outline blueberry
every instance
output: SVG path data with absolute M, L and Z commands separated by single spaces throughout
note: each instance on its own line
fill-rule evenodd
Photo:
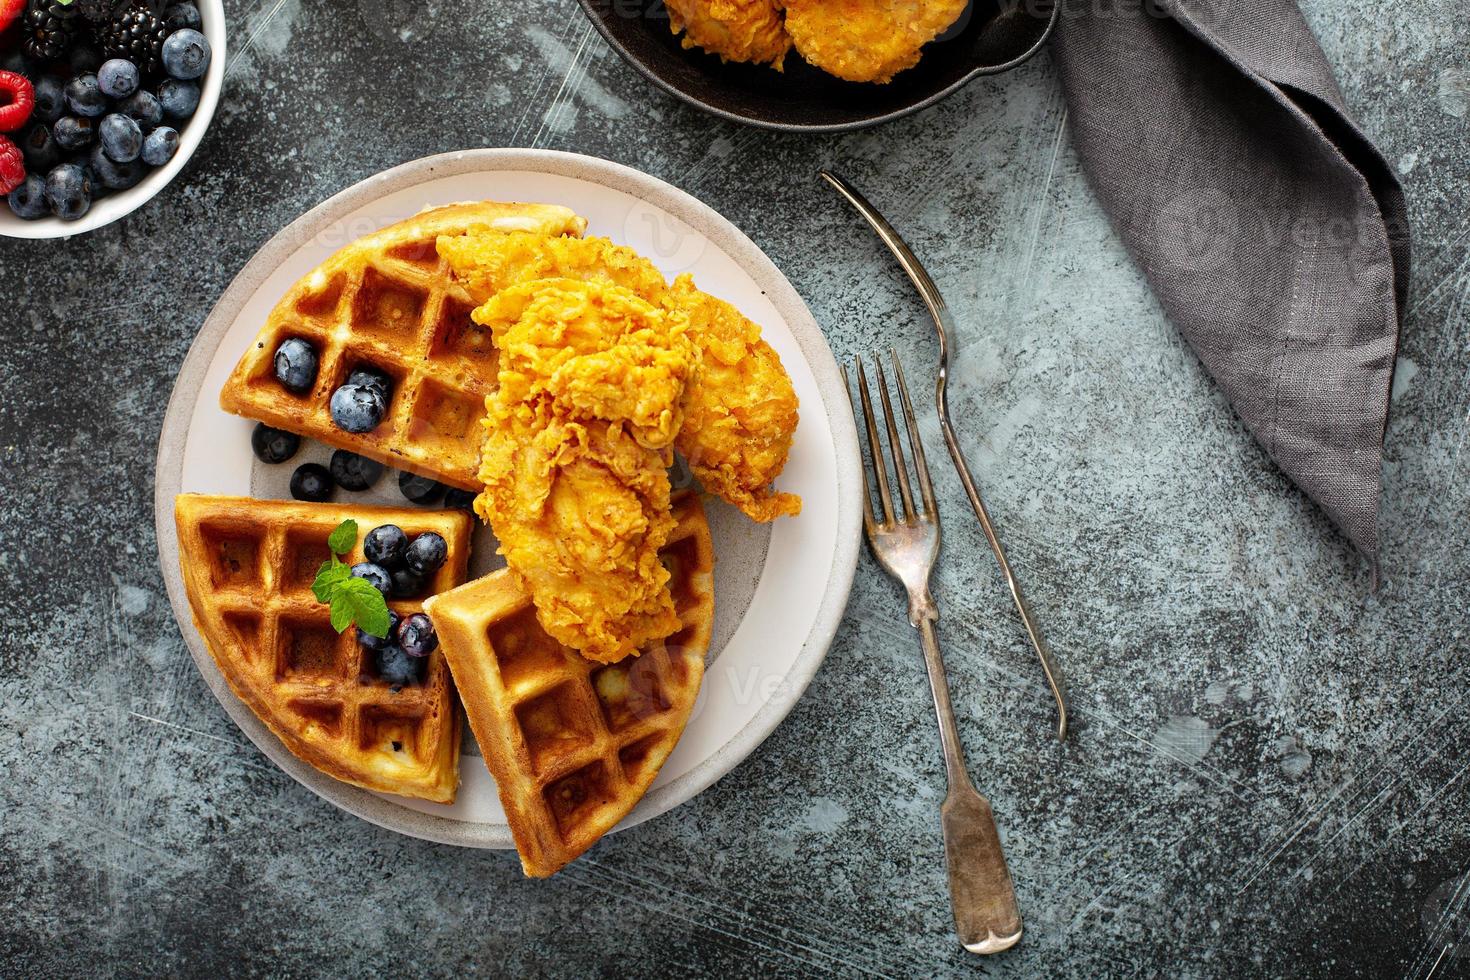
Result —
M 379 480 L 385 469 L 384 465 L 372 459 L 341 449 L 334 451 L 330 461 L 330 469 L 337 484 L 346 490 L 356 492 L 368 490 Z
M 404 471 L 399 474 L 399 485 L 403 496 L 412 502 L 423 505 L 433 505 L 442 498 L 446 489 L 444 485 L 426 476 L 420 476 Z
M 90 164 L 94 156 L 101 151 L 94 146 L 92 152 L 74 155 L 69 161 L 81 168 L 84 178 L 91 188 L 91 197 L 94 202 L 106 196 L 109 192 L 108 188 L 102 183 L 96 169 Z
M 409 656 L 419 658 L 428 656 L 440 643 L 430 618 L 422 613 L 415 613 L 404 619 L 397 629 L 396 636 L 399 645 Z
M 204 74 L 209 65 L 211 53 L 210 44 L 203 34 L 193 28 L 184 28 L 169 35 L 163 45 L 161 58 L 165 71 L 173 78 L 189 80 L 198 78 Z
M 390 572 L 392 583 L 391 597 L 397 599 L 412 599 L 421 596 L 425 587 L 423 578 L 405 567 L 394 570 Z
M 37 122 L 29 128 L 21 141 L 21 147 L 24 157 L 27 171 L 34 174 L 47 172 L 60 161 L 60 149 L 53 137 L 50 129 L 45 123 Z
M 405 564 L 408 569 L 418 575 L 427 577 L 439 569 L 447 559 L 447 543 L 443 536 L 435 532 L 424 532 L 416 537 L 410 544 L 405 553 Z
M 174 156 L 179 146 L 180 138 L 176 130 L 170 127 L 159 127 L 148 134 L 144 140 L 141 152 L 142 161 L 152 167 L 160 167 L 168 163 Z
M 54 123 L 68 112 L 64 86 L 61 80 L 52 75 L 45 75 L 34 82 L 34 94 L 35 102 L 34 115 L 41 122 L 49 124 Z
M 143 136 L 138 123 L 125 115 L 118 113 L 112 113 L 103 118 L 98 130 L 100 144 L 107 157 L 117 163 L 129 163 L 137 160 L 141 153 L 143 142 Z
M 301 440 L 296 434 L 268 426 L 263 423 L 257 423 L 251 435 L 252 450 L 257 458 L 266 464 L 278 464 L 286 462 L 299 451 Z
M 135 120 L 146 134 L 161 123 L 164 113 L 158 98 L 153 94 L 144 90 L 139 90 L 118 102 L 115 110 Z
M 65 88 L 65 97 L 70 110 L 77 116 L 92 118 L 104 115 L 107 111 L 107 98 L 100 89 L 96 75 L 89 73 L 75 77 Z
M 294 499 L 312 502 L 324 502 L 331 498 L 334 486 L 330 472 L 323 466 L 313 463 L 304 463 L 293 472 L 290 482 L 290 492 Z
M 92 118 L 67 116 L 57 121 L 53 126 L 52 135 L 57 144 L 63 151 L 72 152 L 84 149 L 92 143 L 96 135 L 96 124 Z
M 71 163 L 58 165 L 47 175 L 45 195 L 52 214 L 63 220 L 76 220 L 85 215 L 91 206 L 93 189 L 90 179 L 81 166 Z
M 147 167 L 138 160 L 121 163 L 114 162 L 105 153 L 101 145 L 92 148 L 86 159 L 86 166 L 91 172 L 93 183 L 109 190 L 122 191 L 137 185 L 147 173 Z
M 98 85 L 103 94 L 114 99 L 126 98 L 137 90 L 140 80 L 138 68 L 132 62 L 119 58 L 114 58 L 103 63 L 97 72 Z
M 330 401 L 330 410 L 333 421 L 341 429 L 350 433 L 366 433 L 376 428 L 382 421 L 387 409 L 387 400 L 380 389 L 370 386 L 344 384 L 333 392 Z
M 169 78 L 161 82 L 158 91 L 158 98 L 164 115 L 176 119 L 184 119 L 193 115 L 200 101 L 200 88 L 196 83 Z
M 46 197 L 46 182 L 36 174 L 31 174 L 9 194 L 7 199 L 10 209 L 19 217 L 26 220 L 34 220 L 47 216 L 50 212 Z
M 314 383 L 318 368 L 318 359 L 316 350 L 310 343 L 299 338 L 289 338 L 281 343 L 277 348 L 274 355 L 274 373 L 281 384 L 289 390 L 298 393 L 304 393 L 310 390 Z
M 365 579 L 377 589 L 386 598 L 390 595 L 392 588 L 391 576 L 387 570 L 376 564 L 368 562 L 361 562 L 352 566 L 350 573 L 352 577 Z
M 32 77 L 35 66 L 29 58 L 24 54 L 20 45 L 16 45 L 12 50 L 0 56 L 0 71 L 6 71 Z
M 75 46 L 68 52 L 65 61 L 73 76 L 89 73 L 96 73 L 103 61 L 100 50 L 84 43 Z
M 164 10 L 164 18 L 167 29 L 171 32 L 186 29 L 199 30 L 202 26 L 202 18 L 194 3 L 173 3 Z
M 364 541 L 364 554 L 369 561 L 391 570 L 401 566 L 408 543 L 407 536 L 398 525 L 386 524 L 375 528 L 366 535 Z
M 359 366 L 350 372 L 345 383 L 367 387 L 377 387 L 382 393 L 385 400 L 391 399 L 392 383 L 390 378 L 383 372 L 368 366 Z
M 393 644 L 393 638 L 401 620 L 398 614 L 389 609 L 389 628 L 386 637 L 376 637 L 360 629 L 357 629 L 357 641 L 360 646 L 374 652 L 380 651 Z
M 418 683 L 420 676 L 420 670 L 424 660 L 411 657 L 398 645 L 389 645 L 375 652 L 375 665 L 378 676 L 391 685 L 398 686 Z
M 444 508 L 453 509 L 472 510 L 476 496 L 474 492 L 454 487 L 448 487 L 443 502 Z

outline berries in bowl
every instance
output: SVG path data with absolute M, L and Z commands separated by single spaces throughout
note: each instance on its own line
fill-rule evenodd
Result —
M 224 72 L 225 46 L 222 0 L 0 0 L 0 237 L 55 238 L 86 232 L 118 220 L 147 202 L 172 180 L 196 149 L 214 112 Z

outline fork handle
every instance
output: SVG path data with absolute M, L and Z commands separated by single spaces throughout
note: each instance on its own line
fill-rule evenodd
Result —
M 941 378 L 938 400 L 942 431 L 946 445 L 969 501 L 1006 582 L 1016 609 L 1038 658 L 1055 703 L 1057 714 L 1057 739 L 1065 742 L 1069 727 L 1069 702 L 1062 675 L 1041 632 L 1032 615 L 1019 582 L 1012 570 L 1004 549 L 996 533 L 985 504 L 976 486 L 948 417 L 947 405 Z
M 1022 934 L 1022 925 L 1011 879 L 989 802 L 975 789 L 969 777 L 954 718 L 944 664 L 932 616 L 924 616 L 915 625 L 919 630 L 928 678 L 936 710 L 947 773 L 948 790 L 941 813 L 949 886 L 957 933 L 965 949 L 980 954 L 997 953 L 1014 945 Z

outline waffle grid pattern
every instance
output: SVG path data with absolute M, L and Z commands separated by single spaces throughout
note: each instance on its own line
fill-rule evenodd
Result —
M 549 234 L 580 233 L 581 223 L 569 210 L 548 206 L 483 204 L 439 209 L 389 227 L 344 248 L 295 285 L 278 304 L 224 386 L 220 403 L 225 410 L 466 489 L 482 489 L 477 477 L 486 396 L 493 390 L 497 373 L 497 355 L 489 333 L 473 323 L 470 314 L 476 305 L 437 254 L 437 237 L 509 221 L 542 228 Z M 330 417 L 331 394 L 361 365 L 387 373 L 394 384 L 386 417 L 373 431 L 357 435 L 340 430 Z M 318 374 L 311 391 L 298 395 L 283 387 L 273 375 L 274 352 L 282 341 L 294 337 L 308 341 L 318 352 Z
M 309 590 L 317 569 L 328 557 L 327 536 L 348 516 L 359 522 L 359 542 L 345 562 L 362 561 L 361 538 L 379 523 L 397 523 L 411 536 L 431 529 L 445 536 L 451 556 L 426 589 L 428 594 L 453 588 L 464 580 L 470 527 L 464 514 L 186 496 L 177 504 L 180 544 L 196 620 L 230 686 L 296 755 L 338 778 L 369 788 L 435 799 L 454 796 L 460 733 L 453 686 L 442 651 L 430 654 L 421 685 L 390 685 L 376 676 L 372 654 L 358 646 L 352 628 L 340 635 L 331 628 L 327 609 Z M 403 616 L 423 610 L 422 601 L 392 601 L 390 607 Z
M 618 664 L 604 665 L 586 660 L 549 637 L 537 623 L 530 599 L 505 569 L 455 591 L 437 596 L 428 603 L 482 750 L 497 781 L 527 874 L 547 876 L 588 848 L 630 811 L 648 788 L 683 731 L 699 689 L 713 620 L 712 555 L 707 523 L 697 498 L 687 494 L 674 508 L 679 525 L 660 555 L 671 572 L 670 588 L 683 626 L 675 635 Z

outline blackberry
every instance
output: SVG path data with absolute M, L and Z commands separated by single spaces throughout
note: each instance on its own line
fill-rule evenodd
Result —
M 72 0 L 70 7 L 80 17 L 93 24 L 101 26 L 126 10 L 132 5 L 132 0 Z
M 98 33 L 104 59 L 120 58 L 133 62 L 145 76 L 158 74 L 162 69 L 161 57 L 163 44 L 169 32 L 165 21 L 152 11 L 150 4 L 139 2 L 133 4 L 105 24 Z
M 25 55 L 38 61 L 52 61 L 60 58 L 68 52 L 79 34 L 79 25 L 75 19 L 75 12 L 54 0 L 29 0 L 23 20 L 23 35 L 22 49 Z

